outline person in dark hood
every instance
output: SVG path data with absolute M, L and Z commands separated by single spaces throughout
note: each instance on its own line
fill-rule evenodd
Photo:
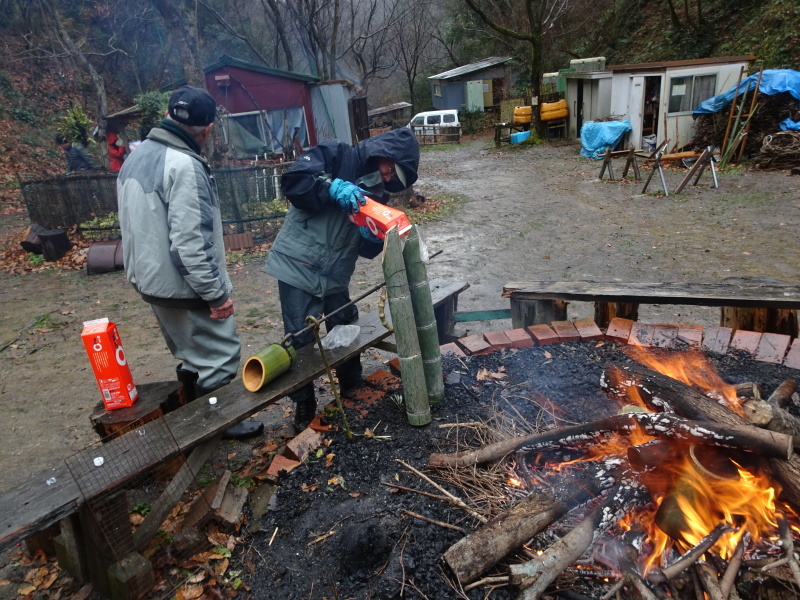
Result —
M 294 333 L 306 327 L 305 317 L 327 314 L 350 302 L 349 286 L 358 255 L 372 259 L 382 251 L 382 242 L 368 228 L 355 226 L 347 217 L 365 204 L 365 196 L 385 204 L 391 193 L 401 192 L 416 182 L 419 159 L 419 145 L 411 129 L 404 128 L 387 132 L 360 142 L 354 147 L 338 141 L 325 141 L 301 155 L 281 178 L 281 187 L 291 206 L 267 259 L 265 271 L 278 280 L 285 333 Z M 316 414 L 316 400 L 312 383 L 289 395 L 296 404 L 294 422 L 295 430 L 303 430 Z M 343 396 L 363 383 L 360 358 L 356 357 L 336 367 L 339 384 Z M 353 305 L 329 318 L 327 327 L 349 323 L 359 318 L 357 307 Z M 293 338 L 293 347 L 299 348 L 313 342 L 313 333 L 309 331 Z

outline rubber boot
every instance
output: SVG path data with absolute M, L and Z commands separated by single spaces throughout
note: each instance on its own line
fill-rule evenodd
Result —
M 339 383 L 339 390 L 342 397 L 349 398 L 354 391 L 364 386 L 365 382 L 362 372 L 362 365 L 358 356 L 339 365 L 336 369 L 337 378 Z
M 312 397 L 299 400 L 295 402 L 295 411 L 293 423 L 293 427 L 296 433 L 300 433 L 306 429 L 317 414 L 317 405 L 316 398 L 312 396 Z
M 182 387 L 181 392 L 181 405 L 187 404 L 198 397 L 195 387 L 199 376 L 197 372 L 184 369 L 182 363 L 176 367 L 176 376 Z

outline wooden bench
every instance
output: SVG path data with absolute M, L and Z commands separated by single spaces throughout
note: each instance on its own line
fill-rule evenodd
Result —
M 800 306 L 800 286 L 774 280 L 754 279 L 728 279 L 720 283 L 603 283 L 587 281 L 544 281 L 512 282 L 504 285 L 503 296 L 510 298 L 512 324 L 515 328 L 567 319 L 568 301 L 594 302 L 595 306 L 595 320 L 599 327 L 607 327 L 611 319 L 616 316 L 637 320 L 639 304 L 673 304 L 723 307 L 723 326 L 760 331 L 768 331 L 797 336 L 797 322 L 796 311 Z M 734 319 L 737 309 L 756 309 L 768 313 L 759 325 L 724 322 L 725 318 Z
M 310 345 L 297 351 L 297 361 L 291 369 L 255 393 L 245 390 L 240 379 L 213 392 L 219 401 L 212 409 L 204 397 L 180 407 L 132 431 L 123 434 L 103 445 L 104 465 L 114 465 L 115 477 L 121 482 L 148 469 L 152 469 L 182 453 L 186 453 L 218 438 L 227 428 L 261 410 L 325 373 L 319 352 Z M 0 551 L 74 514 L 87 499 L 72 474 L 75 470 L 75 463 L 70 468 L 64 462 L 37 474 L 15 489 L 0 497 Z M 328 359 L 332 367 L 358 355 L 391 335 L 380 321 L 377 311 L 363 314 L 355 323 L 362 328 L 357 341 L 349 346 L 328 351 Z M 458 294 L 469 287 L 467 283 L 449 282 L 439 279 L 430 282 L 438 328 L 443 335 L 452 333 Z M 130 460 L 132 442 L 161 434 L 165 424 L 174 440 L 174 454 L 163 454 L 147 449 L 145 459 Z M 85 459 L 91 461 L 91 454 L 87 453 Z

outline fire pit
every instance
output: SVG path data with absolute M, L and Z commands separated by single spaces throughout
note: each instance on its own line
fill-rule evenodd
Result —
M 786 471 L 776 468 L 791 452 L 791 437 L 754 428 L 738 415 L 727 421 L 701 413 L 708 407 L 697 399 L 722 407 L 690 387 L 639 365 L 624 348 L 608 342 L 572 342 L 464 358 L 445 357 L 446 398 L 433 412 L 435 421 L 427 428 L 408 428 L 401 408 L 389 399 L 350 414 L 351 427 L 362 436 L 348 443 L 341 431 L 328 434 L 330 443 L 315 459 L 284 477 L 273 500 L 274 510 L 250 525 L 254 538 L 242 561 L 253 572 L 247 584 L 257 598 L 537 598 L 645 597 L 703 598 L 755 597 L 760 591 L 776 599 L 795 597 L 797 565 L 790 550 L 796 525 Z M 712 395 L 752 389 L 754 382 L 769 394 L 797 372 L 738 354 L 699 356 L 705 362 L 689 371 L 720 374 L 705 388 Z M 511 438 L 526 439 L 480 466 L 474 458 L 462 466 L 448 465 L 447 459 L 494 446 Z M 664 401 L 677 395 L 686 401 L 666 416 Z

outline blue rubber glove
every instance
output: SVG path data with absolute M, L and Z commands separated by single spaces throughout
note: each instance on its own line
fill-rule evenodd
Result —
M 329 195 L 339 206 L 345 214 L 351 214 L 359 212 L 361 206 L 366 205 L 366 200 L 361 190 L 355 185 L 349 182 L 338 179 L 334 179 L 329 188 Z
M 369 227 L 365 226 L 360 226 L 359 230 L 363 238 L 370 242 L 379 244 L 383 244 L 384 240 L 381 239 L 373 234 Z

